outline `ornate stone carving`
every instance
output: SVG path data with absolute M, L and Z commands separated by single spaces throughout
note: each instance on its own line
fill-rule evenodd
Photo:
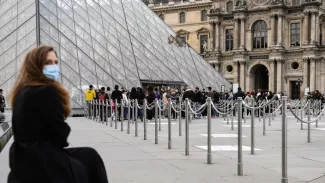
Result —
M 271 0 L 251 0 L 251 1 L 254 5 L 259 6 L 268 5 L 266 4 L 270 3 Z
M 247 9 L 246 0 L 237 0 L 235 5 L 235 9 L 238 10 L 246 10 Z
M 278 5 L 283 4 L 283 0 L 272 0 L 271 4 L 274 5 Z

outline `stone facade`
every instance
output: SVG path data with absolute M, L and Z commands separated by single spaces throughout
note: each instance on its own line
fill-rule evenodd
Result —
M 177 33 L 184 35 L 188 35 L 187 42 L 200 53 L 200 34 L 209 34 L 208 47 L 208 51 L 201 54 L 213 67 L 224 75 L 230 82 L 239 84 L 244 91 L 260 89 L 276 92 L 286 92 L 290 98 L 296 98 L 303 97 L 304 89 L 310 87 L 310 91 L 319 90 L 323 93 L 325 87 L 325 3 L 320 0 L 253 0 L 249 1 L 241 0 L 234 1 L 228 0 L 201 0 L 175 1 L 169 0 L 168 4 L 155 6 L 151 0 L 148 3 L 158 15 L 163 15 L 165 22 L 171 26 Z M 185 23 L 179 23 L 179 14 L 185 10 L 187 16 Z M 207 8 L 209 19 L 206 21 L 201 21 L 201 12 Z

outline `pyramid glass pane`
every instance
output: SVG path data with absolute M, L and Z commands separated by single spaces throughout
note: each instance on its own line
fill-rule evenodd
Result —
M 60 61 L 61 76 L 59 80 L 71 93 L 72 107 L 82 107 L 84 98 L 84 90 L 91 84 L 97 87 L 119 85 L 128 88 L 141 86 L 142 80 L 166 82 L 171 81 L 184 83 L 192 87 L 205 87 L 210 86 L 219 91 L 222 84 L 230 88 L 230 83 L 210 66 L 189 45 L 178 46 L 174 44 L 169 44 L 168 38 L 177 34 L 140 0 L 39 0 L 39 4 L 34 0 L 0 0 L 0 87 L 4 89 L 4 95 L 7 97 L 16 79 L 25 54 L 37 45 L 37 42 L 55 47 Z

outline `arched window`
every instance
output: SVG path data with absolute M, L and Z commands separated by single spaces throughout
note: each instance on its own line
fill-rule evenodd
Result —
M 180 14 L 179 21 L 181 23 L 185 23 L 185 12 L 181 12 Z
M 260 20 L 256 22 L 255 23 L 253 27 L 253 48 L 258 48 L 256 49 L 263 48 L 267 48 L 268 43 L 267 42 L 268 40 L 267 25 L 264 21 Z
M 202 10 L 201 13 L 201 21 L 207 21 L 207 10 Z
M 231 1 L 227 2 L 226 9 L 227 12 L 231 12 L 233 9 L 233 3 L 234 2 Z
M 160 18 L 164 21 L 164 15 L 162 14 L 160 14 L 159 17 Z

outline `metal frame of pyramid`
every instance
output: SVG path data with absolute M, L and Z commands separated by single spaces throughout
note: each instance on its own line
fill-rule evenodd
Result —
M 56 48 L 60 62 L 61 73 L 60 82 L 71 91 L 72 99 L 72 107 L 77 108 L 81 107 L 84 100 L 83 92 L 90 83 L 96 86 L 113 86 L 117 84 L 127 88 L 141 85 L 141 80 L 183 82 L 193 88 L 197 86 L 201 88 L 210 86 L 219 92 L 223 84 L 227 89 L 231 87 L 230 83 L 219 73 L 215 70 L 187 44 L 181 46 L 169 43 L 169 36 L 175 37 L 176 33 L 166 24 L 140 0 L 7 0 L 0 0 L 0 88 L 4 88 L 4 95 L 7 96 L 14 84 L 21 64 L 26 53 L 39 44 L 50 45 Z

